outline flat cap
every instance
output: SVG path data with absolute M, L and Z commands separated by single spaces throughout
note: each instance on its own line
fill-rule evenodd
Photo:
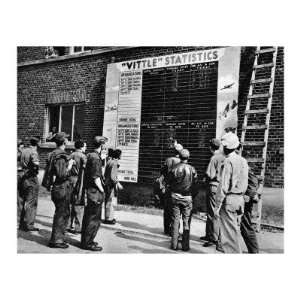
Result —
M 62 142 L 70 136 L 64 132 L 59 132 L 57 133 L 56 133 L 52 139 L 55 142 Z
M 94 141 L 95 144 L 105 144 L 108 140 L 109 139 L 103 136 L 95 136 Z
M 183 159 L 188 159 L 190 156 L 189 150 L 185 149 L 182 149 L 180 152 L 180 157 Z
M 210 146 L 212 146 L 216 148 L 219 148 L 221 144 L 220 140 L 215 138 L 211 139 L 209 142 Z
M 231 132 L 227 132 L 221 139 L 221 141 L 222 145 L 228 149 L 236 149 L 239 145 L 239 139 L 236 134 L 235 134 Z

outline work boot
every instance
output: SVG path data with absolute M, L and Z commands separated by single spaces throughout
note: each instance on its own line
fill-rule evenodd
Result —
M 203 247 L 207 247 L 214 246 L 218 243 L 212 241 L 208 241 L 204 243 L 203 246 Z
M 217 243 L 216 245 L 216 249 L 218 252 L 225 253 L 224 249 L 223 248 L 221 243 Z
M 65 249 L 69 247 L 69 245 L 63 242 L 64 243 L 54 243 L 50 242 L 48 246 L 51 248 L 58 248 Z
M 21 226 L 23 227 L 19 227 L 19 231 L 20 230 L 27 232 L 30 232 L 39 231 L 39 229 L 35 227 L 28 227 L 30 228 L 25 227 Z
M 81 247 L 85 250 L 94 251 L 99 251 L 99 252 L 103 250 L 103 249 L 102 247 L 97 245 L 93 243 L 94 244 L 92 244 L 88 246 L 85 246 Z
M 116 219 L 111 219 L 113 220 L 104 220 L 103 222 L 104 224 L 115 225 L 116 223 Z

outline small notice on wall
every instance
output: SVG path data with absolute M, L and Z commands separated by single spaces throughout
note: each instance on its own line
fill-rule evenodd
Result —
M 107 112 L 111 112 L 110 106 L 115 107 L 115 114 L 113 118 L 108 118 L 104 119 L 104 130 L 103 134 L 110 138 L 109 146 L 122 150 L 122 157 L 120 161 L 119 176 L 119 180 L 130 182 L 137 182 L 138 170 L 139 145 L 140 133 L 141 107 L 142 72 L 143 71 L 124 71 L 119 74 L 118 95 L 118 100 L 114 105 L 105 103 L 108 107 Z M 107 93 L 113 88 L 109 86 L 107 82 Z M 114 126 L 116 127 L 112 132 L 111 128 Z M 110 123 L 111 127 L 106 125 Z M 115 124 L 111 124 L 114 120 Z M 116 133 L 113 136 L 112 133 Z

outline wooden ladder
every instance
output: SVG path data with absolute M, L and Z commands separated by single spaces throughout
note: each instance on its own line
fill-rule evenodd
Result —
M 256 47 L 255 57 L 247 100 L 244 119 L 242 129 L 241 142 L 243 146 L 243 153 L 247 153 L 246 157 L 249 165 L 260 179 L 258 194 L 260 199 L 256 208 L 256 217 L 254 221 L 258 232 L 260 229 L 262 204 L 261 197 L 265 177 L 269 131 L 272 104 L 275 75 L 277 52 L 277 47 Z

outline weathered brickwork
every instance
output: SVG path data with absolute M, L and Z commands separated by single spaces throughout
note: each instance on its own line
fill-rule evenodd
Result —
M 49 98 L 53 99 L 53 95 L 63 95 L 77 91 L 83 91 L 85 106 L 85 120 L 83 132 L 84 137 L 90 146 L 94 135 L 102 133 L 105 93 L 106 71 L 108 63 L 142 58 L 196 50 L 216 47 L 137 47 L 133 48 L 63 60 L 18 67 L 18 128 L 18 137 L 24 139 L 33 135 L 43 136 L 45 120 L 45 107 Z M 268 149 L 268 158 L 266 176 L 266 184 L 270 186 L 283 186 L 283 117 L 283 88 L 284 84 L 283 71 L 283 50 L 281 47 L 278 57 L 275 82 L 274 95 L 271 118 L 271 125 Z M 248 93 L 254 56 L 254 48 L 248 47 L 242 50 L 240 77 L 239 108 L 239 129 L 243 120 L 246 98 Z M 45 47 L 18 47 L 18 63 L 44 58 Z M 41 156 L 43 162 L 50 149 L 43 149 Z

